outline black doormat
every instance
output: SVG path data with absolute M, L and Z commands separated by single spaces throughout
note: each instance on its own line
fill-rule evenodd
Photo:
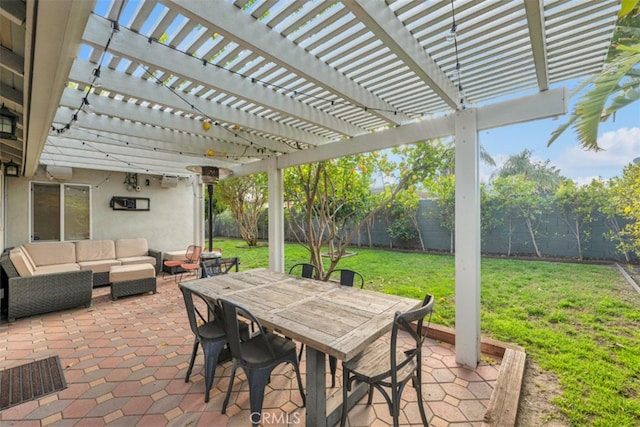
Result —
M 58 356 L 53 356 L 46 359 L 28 363 L 0 371 L 0 411 L 15 405 L 28 401 L 39 398 L 54 392 L 62 390 L 66 388 L 66 383 Z

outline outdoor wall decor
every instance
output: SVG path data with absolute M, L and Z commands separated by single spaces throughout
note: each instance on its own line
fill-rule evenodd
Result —
M 150 198 L 141 198 L 121 196 L 113 196 L 110 202 L 110 207 L 114 210 L 142 211 L 150 211 Z
M 124 184 L 126 185 L 127 191 L 140 191 L 141 189 L 139 185 L 138 184 L 138 174 L 136 173 L 127 173 L 125 177 Z

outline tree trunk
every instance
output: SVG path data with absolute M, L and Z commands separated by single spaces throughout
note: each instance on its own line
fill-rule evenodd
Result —
M 581 260 L 583 260 L 583 256 L 582 252 L 581 241 L 579 223 L 577 219 L 575 222 L 575 232 L 577 244 L 578 253 L 580 261 Z
M 539 251 L 535 237 L 535 235 L 532 224 L 530 218 L 526 218 L 526 222 L 531 238 L 532 243 L 534 247 L 535 252 L 537 256 L 537 257 L 541 258 L 541 255 Z
M 619 223 L 615 217 L 611 217 L 606 221 L 609 226 L 613 231 L 613 235 L 620 244 L 624 243 L 621 237 L 621 229 Z M 629 252 L 623 249 L 622 253 L 624 257 L 626 262 L 629 263 L 630 259 Z
M 410 215 L 410 218 L 414 226 L 417 231 L 422 252 L 426 251 L 422 235 L 417 219 L 414 215 Z
M 511 256 L 512 244 L 512 220 L 510 216 L 509 215 L 508 224 L 508 247 L 507 256 L 509 257 Z

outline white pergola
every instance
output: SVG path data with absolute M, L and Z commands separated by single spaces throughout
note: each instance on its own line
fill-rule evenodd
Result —
M 593 74 L 602 68 L 620 5 L 614 0 L 439 0 L 346 0 L 342 1 L 272 0 L 100 0 L 3 0 L 0 6 L 3 39 L 0 96 L 4 104 L 19 115 L 18 140 L 0 140 L 1 161 L 20 161 L 25 175 L 34 174 L 37 168 L 82 168 L 187 177 L 189 164 L 230 168 L 235 176 L 267 171 L 269 178 L 269 220 L 270 268 L 281 272 L 284 266 L 283 169 L 295 165 L 453 136 L 456 149 L 456 358 L 459 363 L 475 367 L 480 358 L 480 221 L 478 131 L 567 113 L 566 90 L 560 86 L 564 82 Z

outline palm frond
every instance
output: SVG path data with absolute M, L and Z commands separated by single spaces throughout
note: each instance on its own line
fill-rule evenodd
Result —
M 576 132 L 579 142 L 585 149 L 597 151 L 601 149 L 597 143 L 598 131 L 600 120 L 637 99 L 635 90 L 623 90 L 624 81 L 628 74 L 640 61 L 640 55 L 632 51 L 624 51 L 606 64 L 602 72 L 593 81 L 592 88 L 578 100 L 575 110 L 569 121 L 554 131 L 548 145 L 552 143 L 568 127 L 572 125 Z M 612 98 L 611 104 L 607 107 L 606 103 Z M 612 99 L 613 94 L 619 94 Z
M 618 18 L 622 18 L 630 13 L 640 4 L 640 0 L 622 0 L 621 4 L 621 8 L 618 15 Z
M 563 132 L 574 124 L 578 117 L 575 113 L 570 115 L 568 120 L 563 124 L 559 126 L 553 131 L 552 131 L 550 139 L 547 142 L 547 147 L 549 147 Z
M 591 87 L 577 102 L 574 110 L 565 123 L 559 126 L 552 132 L 546 146 L 550 146 L 567 128 L 571 127 L 575 130 L 580 143 L 584 148 L 596 151 L 600 150 L 597 141 L 599 123 L 620 109 L 640 99 L 640 69 L 636 68 L 640 61 L 640 45 L 638 41 L 640 37 L 640 0 L 622 0 L 618 21 L 602 72 L 585 80 L 571 93 L 571 97 L 588 87 Z

